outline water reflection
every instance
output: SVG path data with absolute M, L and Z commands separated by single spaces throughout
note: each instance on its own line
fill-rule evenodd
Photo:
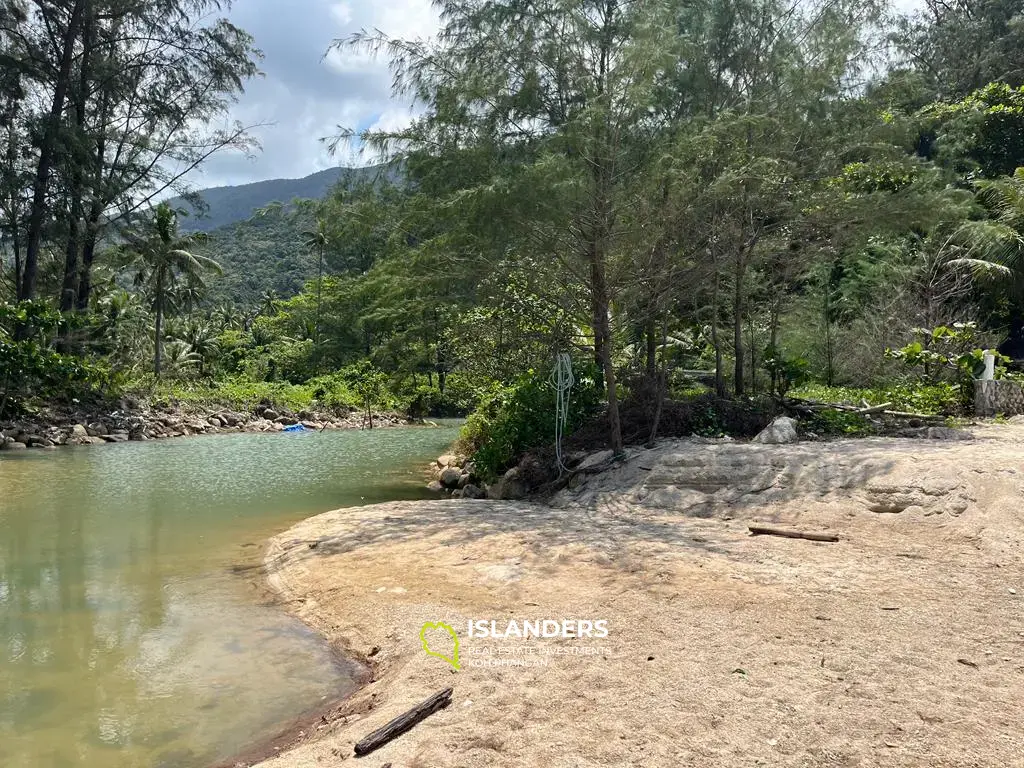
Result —
M 301 517 L 342 505 L 421 495 L 420 481 L 410 469 L 439 452 L 454 438 L 454 428 L 439 430 L 386 430 L 298 436 L 247 435 L 97 447 L 0 458 L 0 764 L 6 768 L 83 765 L 87 768 L 185 768 L 224 758 L 323 699 L 344 692 L 350 681 L 313 634 L 275 609 L 256 607 L 252 583 L 230 573 L 234 564 L 253 563 L 261 551 L 254 544 Z

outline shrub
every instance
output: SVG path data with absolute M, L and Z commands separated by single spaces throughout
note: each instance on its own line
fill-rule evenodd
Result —
M 119 381 L 106 369 L 74 356 L 57 352 L 51 345 L 51 340 L 64 330 L 66 321 L 60 313 L 41 302 L 23 302 L 16 304 L 0 303 L 0 416 L 25 409 L 34 398 L 65 399 L 79 398 L 105 392 L 113 395 L 119 387 Z
M 467 421 L 460 436 L 460 450 L 472 456 L 479 473 L 487 478 L 494 478 L 518 459 L 527 450 L 552 443 L 555 438 L 556 393 L 546 374 L 530 370 L 510 387 L 495 386 Z M 593 366 L 576 364 L 574 368 L 576 382 L 571 394 L 565 434 L 576 429 L 597 412 L 602 393 L 597 384 L 596 372 Z

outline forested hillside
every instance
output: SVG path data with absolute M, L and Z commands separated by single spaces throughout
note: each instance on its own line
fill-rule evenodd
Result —
M 405 129 L 342 135 L 403 168 L 403 183 L 349 184 L 320 201 L 269 213 L 230 236 L 197 237 L 167 208 L 139 204 L 168 174 L 140 173 L 159 137 L 197 163 L 196 143 L 164 109 L 167 66 L 131 67 L 130 25 L 157 23 L 180 77 L 196 77 L 176 36 L 197 34 L 217 63 L 215 96 L 198 84 L 182 110 L 204 116 L 222 109 L 256 65 L 252 40 L 229 26 L 212 36 L 150 19 L 158 4 L 139 3 L 131 11 L 85 14 L 83 0 L 55 4 L 6 2 L 8 19 L 27 10 L 29 37 L 3 32 L 4 55 L 22 68 L 7 88 L 3 205 L 7 401 L 31 408 L 32 394 L 111 372 L 122 386 L 156 378 L 175 391 L 341 403 L 377 401 L 417 412 L 476 407 L 467 442 L 497 472 L 529 445 L 552 439 L 555 396 L 547 380 L 558 352 L 574 361 L 573 425 L 598 414 L 611 447 L 649 439 L 662 427 L 711 433 L 725 431 L 734 406 L 769 411 L 797 391 L 941 414 L 961 412 L 983 352 L 1020 331 L 1024 297 L 1024 28 L 1019 1 L 930 3 L 907 16 L 873 0 L 785 3 L 772 0 L 482 2 L 441 0 L 442 32 L 430 41 L 396 40 L 378 32 L 354 34 L 335 43 L 340 52 L 375 52 L 392 62 L 396 101 L 418 100 L 423 110 Z M 862 419 L 838 420 L 820 429 L 854 432 L 868 428 Z M 204 146 L 245 142 L 245 135 L 210 132 Z M 96 253 L 101 233 L 116 234 L 124 245 Z M 709 395 L 685 372 L 708 370 Z M 123 122 L 125 110 L 143 110 L 147 120 Z M 80 153 L 57 151 L 71 134 Z M 153 93 L 140 107 L 129 94 Z
M 299 179 L 276 179 L 235 186 L 218 187 L 199 190 L 187 198 L 177 197 L 168 201 L 170 207 L 187 212 L 181 223 L 182 230 L 212 232 L 248 220 L 260 209 L 276 202 L 286 204 L 296 199 L 322 200 L 336 185 L 349 186 L 372 182 L 382 175 L 388 175 L 388 169 L 381 166 L 362 168 L 330 168 Z

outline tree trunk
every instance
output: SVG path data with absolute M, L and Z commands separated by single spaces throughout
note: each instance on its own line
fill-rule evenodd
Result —
M 717 397 L 722 398 L 726 396 L 723 364 L 724 364 L 719 331 L 720 280 L 720 275 L 716 264 L 714 265 L 715 275 L 713 284 L 712 299 L 711 338 L 715 353 L 715 387 Z
M 77 153 L 70 158 L 71 172 L 68 240 L 66 245 L 64 273 L 58 309 L 63 313 L 69 313 L 75 308 L 80 279 L 79 270 L 79 257 L 83 211 L 82 201 L 84 182 L 83 165 L 86 159 Z M 82 51 L 77 92 L 73 96 L 75 111 L 75 140 L 76 150 L 80 149 L 77 144 L 85 136 L 86 112 L 90 73 L 90 62 L 92 53 L 93 17 L 90 2 L 86 0 L 82 34 Z
M 653 320 L 649 320 L 646 324 L 645 330 L 646 344 L 646 365 L 647 377 L 652 380 L 657 377 L 658 372 L 657 365 L 657 345 L 655 324 Z
M 608 413 L 611 445 L 616 454 L 622 453 L 623 445 L 619 410 L 617 400 L 617 384 L 614 369 L 614 363 L 611 352 L 611 334 L 609 313 L 610 303 L 606 281 L 604 258 L 598 245 L 594 244 L 591 248 L 592 303 L 595 308 L 595 341 L 599 338 L 604 341 L 596 351 L 603 374 L 608 403 Z
M 734 351 L 735 355 L 734 378 L 734 392 L 736 396 L 743 396 L 745 392 L 744 379 L 745 375 L 744 366 L 745 362 L 743 332 L 743 318 L 744 308 L 743 281 L 745 269 L 745 261 L 744 256 L 741 252 L 737 257 L 735 275 L 733 310 Z
M 70 81 L 75 45 L 87 0 L 75 0 L 63 41 L 63 48 L 55 85 L 50 111 L 44 127 L 35 177 L 33 183 L 33 195 L 27 234 L 26 251 L 22 279 L 18 287 L 18 300 L 30 300 L 35 296 L 38 271 L 38 261 L 45 218 L 46 198 L 51 172 L 57 150 L 56 141 Z
M 163 313 L 163 274 L 161 270 L 157 276 L 156 286 L 155 307 L 155 340 L 154 373 L 157 378 L 161 376 L 162 353 L 162 335 Z
M 76 310 L 80 312 L 88 311 L 91 294 L 91 269 L 93 264 L 100 227 L 100 219 L 103 214 L 106 190 L 104 188 L 104 174 L 106 151 L 106 138 L 104 132 L 100 131 L 95 148 L 92 184 L 92 200 L 88 214 L 83 246 L 76 300 Z M 109 111 L 109 95 L 104 91 L 99 111 L 99 123 L 105 127 Z

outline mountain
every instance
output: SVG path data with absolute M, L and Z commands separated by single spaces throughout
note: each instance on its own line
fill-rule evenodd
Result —
M 186 199 L 179 197 L 168 201 L 173 207 L 188 210 L 191 215 L 180 222 L 183 230 L 210 232 L 251 218 L 255 210 L 274 202 L 288 203 L 295 199 L 321 199 L 340 182 L 355 183 L 375 180 L 382 172 L 388 172 L 384 166 L 371 166 L 363 168 L 332 168 L 298 179 L 273 179 L 235 186 L 218 187 L 201 190 L 196 193 L 209 208 L 203 216 L 196 217 L 194 207 Z

